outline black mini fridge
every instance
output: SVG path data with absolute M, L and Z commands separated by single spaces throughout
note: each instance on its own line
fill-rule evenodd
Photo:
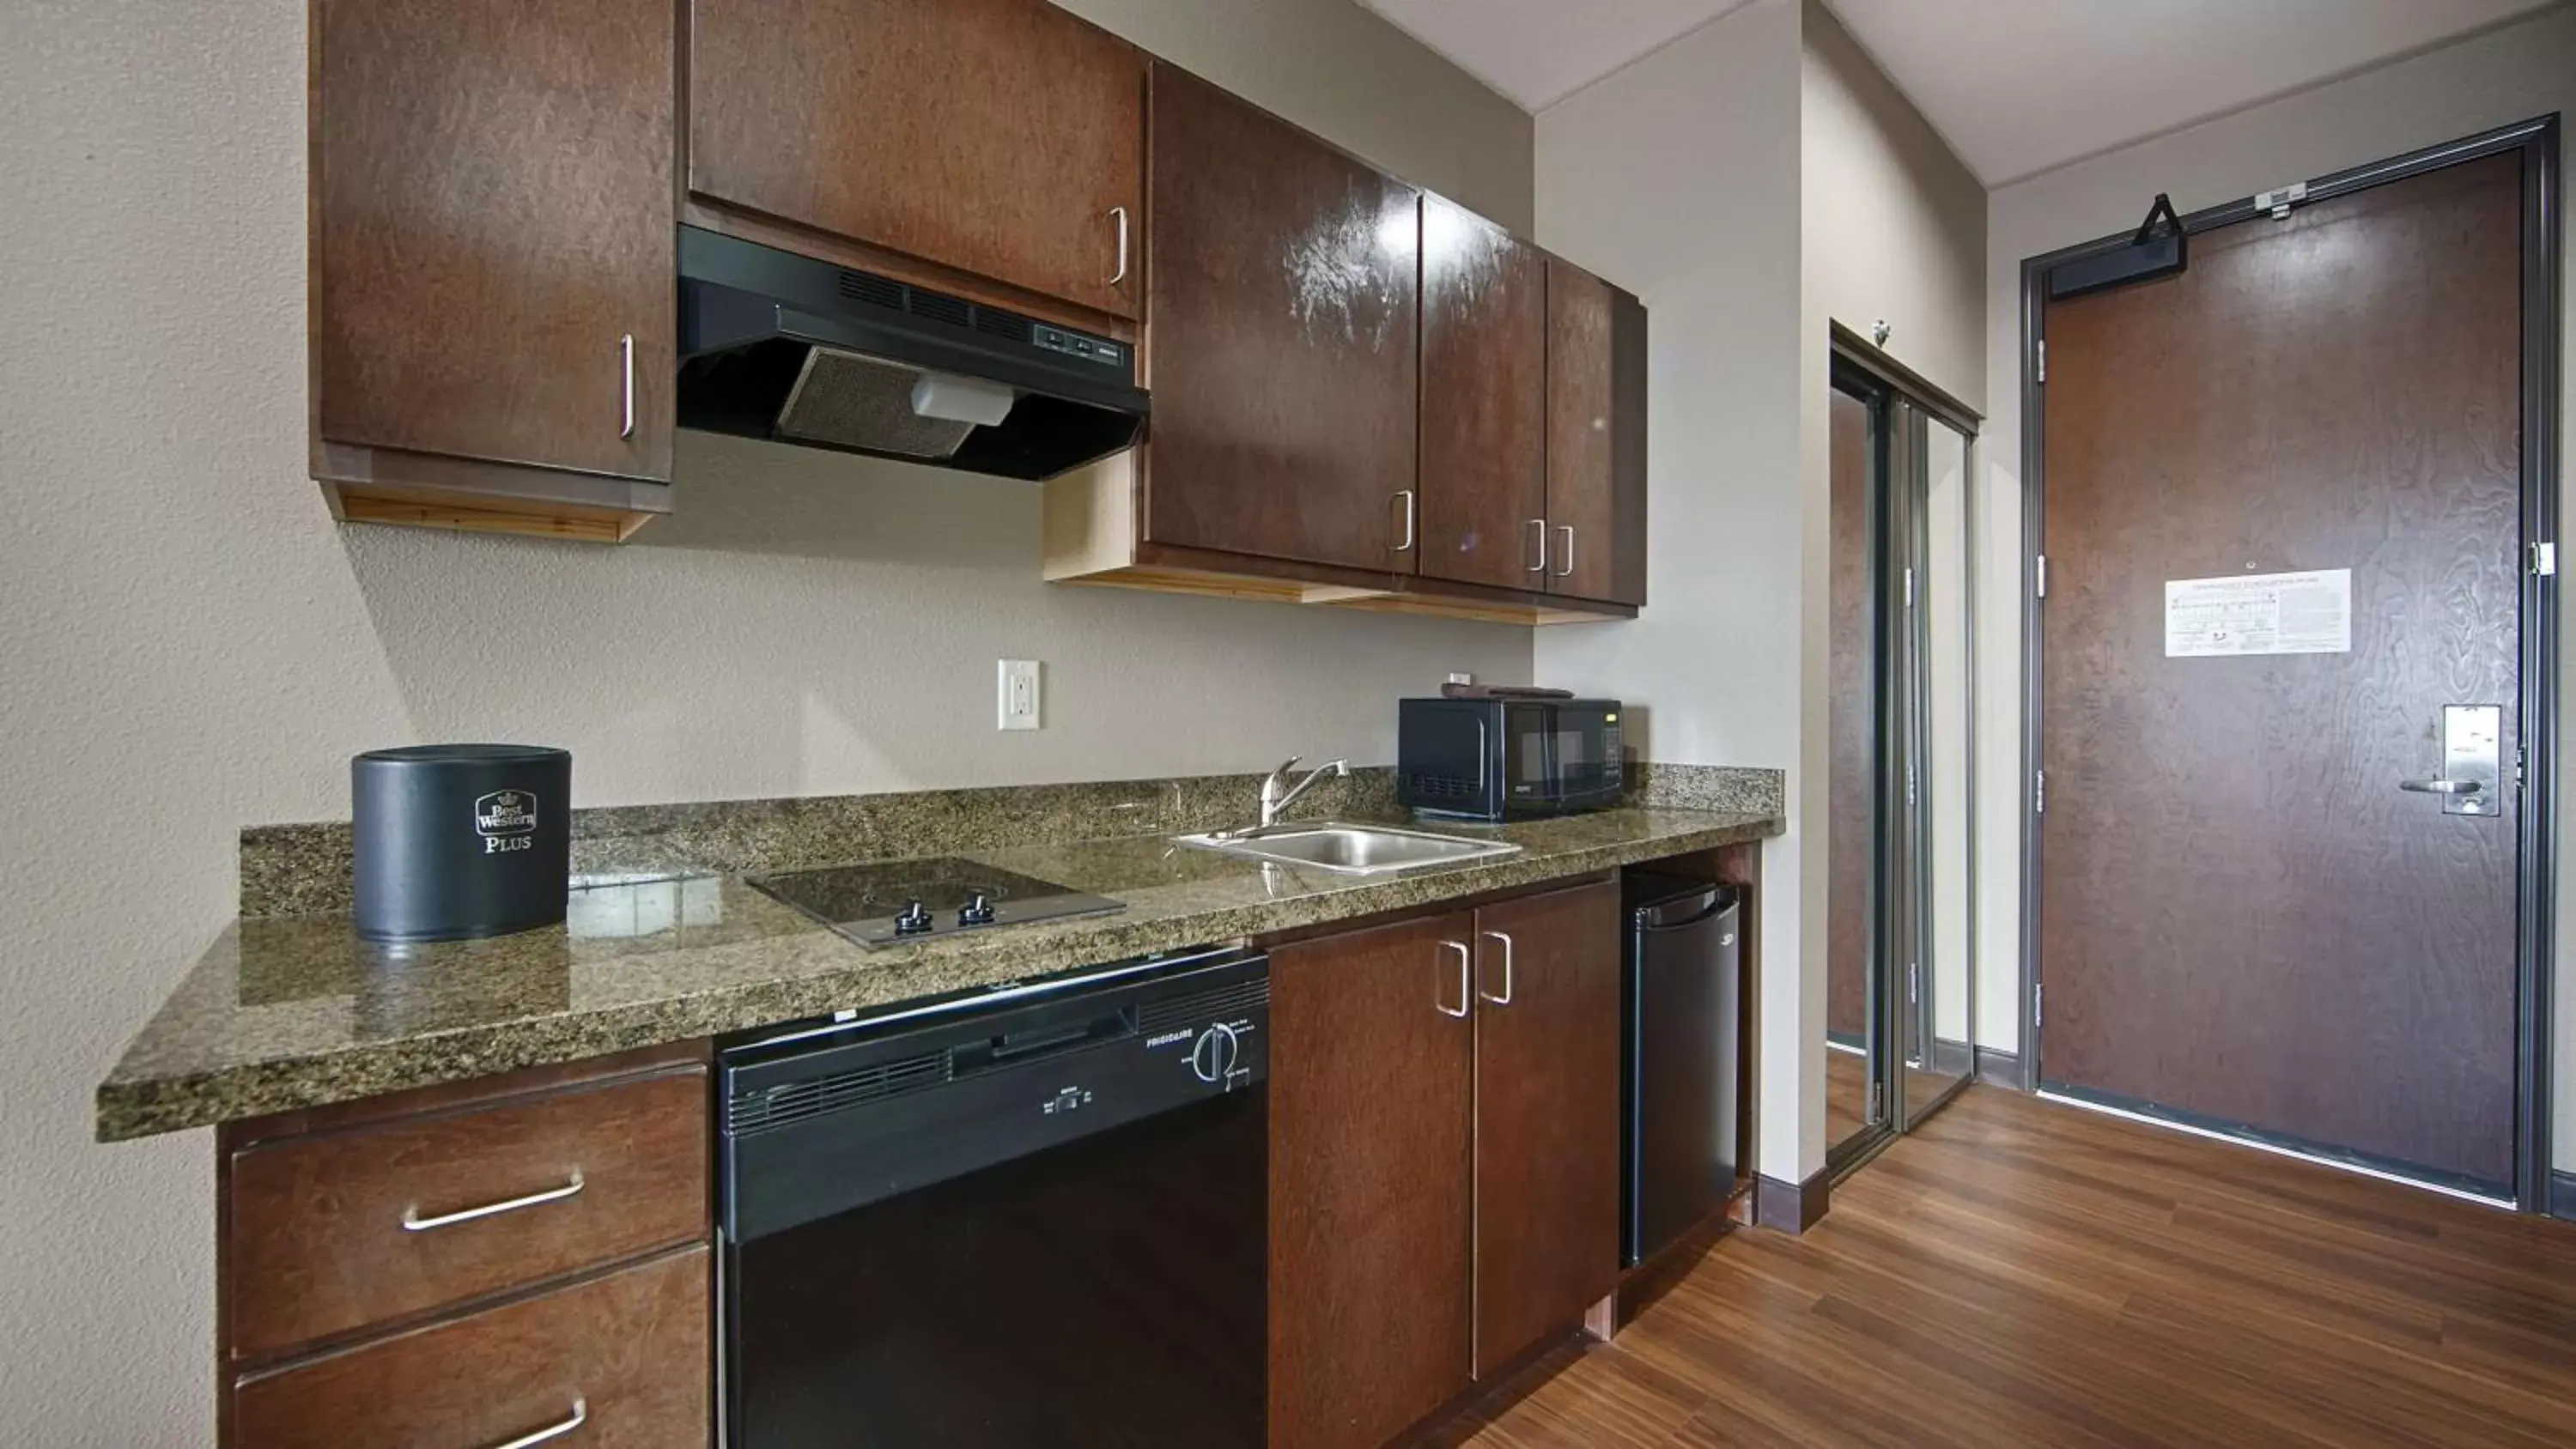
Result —
M 1736 1182 L 1740 1155 L 1741 1067 L 1740 895 L 1736 887 L 1631 869 L 1622 876 L 1626 920 L 1623 1061 L 1623 1261 L 1631 1267 L 1675 1241 L 1722 1209 Z

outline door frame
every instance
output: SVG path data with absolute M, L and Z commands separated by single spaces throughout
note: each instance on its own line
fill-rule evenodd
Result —
M 2534 572 L 2535 553 L 2558 544 L 2561 426 L 2560 356 L 2562 236 L 2558 117 L 2555 113 L 2307 181 L 2300 206 L 2510 151 L 2521 153 L 2523 191 L 2521 408 L 2522 573 L 2519 603 L 2520 739 L 2525 742 L 2523 809 L 2517 846 L 2517 956 L 2515 1204 L 2524 1213 L 2550 1211 L 2556 792 L 2559 739 L 2559 609 L 2555 575 Z M 2057 265 L 2111 253 L 2134 243 L 2134 233 L 2123 232 L 2027 258 L 2021 264 L 2022 541 L 2020 583 L 2023 621 L 2021 775 L 2028 784 L 2020 817 L 2019 1077 L 2023 1091 L 2039 1089 L 2044 1014 L 2039 939 L 2041 871 L 2036 822 L 2044 811 L 2042 543 L 2045 539 L 2044 388 L 2041 382 L 2047 276 Z M 2182 215 L 2181 231 L 2194 235 L 2271 215 L 2268 192 Z M 2179 1126 L 2221 1126 L 2171 1114 Z M 2265 1147 L 2262 1139 L 2230 1131 L 2227 1135 Z
M 1897 670 L 1908 650 L 1920 654 L 1926 623 L 1916 612 L 1888 608 L 1890 564 L 1922 524 L 1917 500 L 1895 496 L 1898 478 L 1923 482 L 1924 451 L 1913 437 L 1897 437 L 1892 426 L 1908 410 L 1961 435 L 1965 478 L 1976 478 L 1983 418 L 1965 404 L 1839 321 L 1829 322 L 1829 387 L 1870 392 L 1875 398 L 1867 577 L 1872 649 L 1871 663 L 1873 806 L 1865 1036 L 1872 1084 L 1881 1094 L 1882 1118 L 1842 1144 L 1828 1142 L 1828 1168 L 1839 1181 L 1974 1082 L 1977 923 L 1977 724 L 1976 701 L 1977 545 L 1973 492 L 1963 503 L 1963 613 L 1967 659 L 1964 793 L 1969 806 L 1969 845 L 1964 863 L 1968 915 L 1964 958 L 1957 966 L 1970 976 L 1969 1064 L 1957 1080 L 1922 1103 L 1909 1101 L 1896 1015 L 1907 991 L 1890 939 L 1911 938 L 1919 954 L 1925 948 L 1932 902 L 1910 894 L 1904 905 L 1912 921 L 1900 921 L 1894 886 L 1900 855 L 1910 865 L 1930 856 L 1932 781 L 1918 777 L 1919 805 L 1910 811 L 1886 762 L 1899 751 L 1919 757 L 1930 721 L 1912 712 Z

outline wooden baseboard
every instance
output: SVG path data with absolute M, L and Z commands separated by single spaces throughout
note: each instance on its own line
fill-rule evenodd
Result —
M 2021 1091 L 2024 1087 L 2021 1066 L 2017 1053 L 1979 1046 L 1974 1049 L 1974 1073 L 1977 1081 Z
M 1831 1169 L 1821 1168 L 1802 1183 L 1790 1183 L 1767 1176 L 1757 1178 L 1755 1188 L 1755 1224 L 1799 1235 L 1814 1226 L 1828 1211 L 1831 1192 Z

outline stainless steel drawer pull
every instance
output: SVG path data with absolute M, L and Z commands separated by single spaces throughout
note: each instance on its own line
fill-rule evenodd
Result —
M 490 1446 L 490 1449 L 524 1449 L 559 1438 L 583 1426 L 587 1420 L 586 1398 L 576 1397 L 569 1417 L 524 1435 Z
M 1576 530 L 1572 525 L 1559 526 L 1557 531 L 1563 535 L 1561 566 L 1556 570 L 1556 576 L 1561 578 L 1570 576 L 1575 566 Z
M 1500 995 L 1479 992 L 1480 999 L 1497 1006 L 1506 1006 L 1510 1004 L 1514 996 L 1513 942 L 1512 937 L 1504 932 L 1486 931 L 1479 934 L 1500 943 L 1502 950 L 1503 989 Z
M 1402 490 L 1393 495 L 1393 500 L 1401 502 L 1403 514 L 1403 531 L 1402 540 L 1394 546 L 1393 551 L 1404 552 L 1412 550 L 1416 542 L 1416 494 L 1414 490 Z
M 1536 561 L 1526 566 L 1529 572 L 1544 574 L 1547 568 L 1548 540 L 1548 529 L 1544 518 L 1533 518 L 1527 521 L 1536 536 Z
M 405 1207 L 401 1220 L 404 1230 L 415 1232 L 429 1230 L 568 1199 L 583 1191 L 585 1183 L 582 1173 L 576 1168 L 565 1185 L 520 1197 L 429 1217 L 421 1217 L 417 1204 Z
M 1472 989 L 1472 951 L 1466 943 L 1445 940 L 1440 943 L 1443 948 L 1455 951 L 1458 956 L 1459 1005 L 1454 1009 L 1435 1000 L 1435 1006 L 1443 1015 L 1462 1019 L 1469 1015 Z
M 1110 213 L 1114 221 L 1116 230 L 1116 265 L 1114 274 L 1109 280 L 1109 285 L 1113 287 L 1120 285 L 1127 279 L 1130 269 L 1130 234 L 1129 213 L 1125 206 L 1112 207 Z
M 636 383 L 634 338 L 631 333 L 621 336 L 621 351 L 623 375 L 621 439 L 631 439 L 636 429 Z

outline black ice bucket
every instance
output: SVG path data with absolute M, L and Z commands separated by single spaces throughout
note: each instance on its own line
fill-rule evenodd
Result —
M 551 747 L 459 743 L 369 751 L 352 759 L 355 913 L 358 934 L 377 941 L 430 941 L 486 937 L 562 923 L 566 916 L 569 868 L 569 752 Z

